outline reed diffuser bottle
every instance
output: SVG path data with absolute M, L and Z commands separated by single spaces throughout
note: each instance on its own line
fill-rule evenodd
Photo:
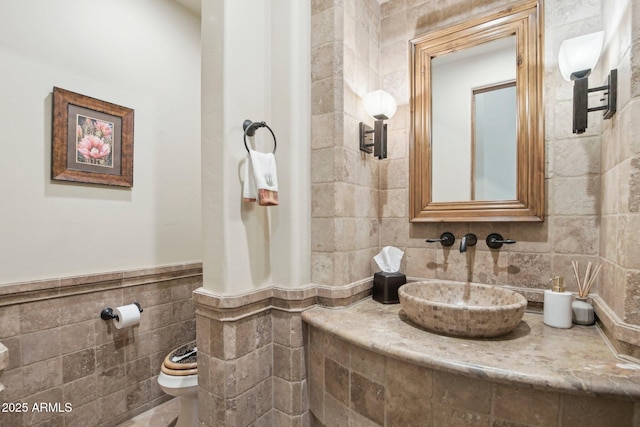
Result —
M 572 303 L 572 322 L 579 325 L 592 325 L 595 321 L 593 306 L 587 301 L 589 293 L 600 271 L 601 265 L 598 265 L 594 270 L 590 261 L 587 265 L 584 280 L 580 281 L 579 268 L 579 264 L 572 260 L 572 264 L 579 291 L 575 299 Z
M 545 290 L 543 311 L 544 323 L 549 326 L 557 328 L 571 328 L 572 324 L 572 293 L 565 290 L 562 276 L 556 276 L 550 279 L 552 286 L 552 290 Z
M 572 303 L 572 319 L 573 323 L 580 325 L 591 325 L 595 322 L 595 318 L 593 306 L 587 301 L 587 297 L 581 297 L 577 296 L 575 300 Z

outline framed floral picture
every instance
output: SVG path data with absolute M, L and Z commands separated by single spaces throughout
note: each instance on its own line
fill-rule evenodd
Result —
M 134 110 L 82 95 L 56 87 L 53 88 L 52 173 L 52 179 L 57 180 L 126 187 L 133 187 L 133 136 Z

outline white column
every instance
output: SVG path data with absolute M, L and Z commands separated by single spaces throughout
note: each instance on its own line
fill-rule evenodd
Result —
M 271 285 L 293 287 L 309 283 L 310 274 L 309 150 L 310 146 L 309 116 L 310 70 L 309 47 L 310 12 L 308 3 L 294 0 L 204 0 L 202 6 L 202 128 L 203 254 L 204 288 L 218 293 L 236 294 Z M 241 177 L 247 153 L 244 146 L 242 123 L 246 119 L 267 122 L 278 138 L 277 158 L 280 207 L 262 207 L 241 201 Z M 271 151 L 272 143 L 270 133 L 263 128 L 256 133 L 256 147 L 261 151 Z

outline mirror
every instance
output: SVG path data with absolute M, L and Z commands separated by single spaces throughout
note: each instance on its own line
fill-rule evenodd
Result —
M 529 1 L 519 5 L 422 36 L 412 41 L 411 87 L 412 119 L 412 142 L 410 150 L 410 216 L 412 222 L 503 221 L 542 221 L 544 209 L 544 142 L 542 100 L 542 26 L 538 1 Z
M 432 201 L 437 202 L 484 200 L 515 200 L 517 137 L 515 133 L 516 125 L 516 45 L 514 36 L 510 36 L 433 58 L 431 62 L 432 72 L 432 174 L 443 179 L 432 179 Z M 448 175 L 448 169 L 451 164 L 460 166 L 453 175 Z

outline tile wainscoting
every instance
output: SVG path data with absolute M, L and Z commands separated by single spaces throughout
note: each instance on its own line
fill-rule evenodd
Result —
M 192 295 L 194 290 L 202 285 L 202 267 L 200 262 L 154 268 L 13 284 L 0 287 L 0 340 L 9 350 L 9 364 L 1 379 L 6 388 L 0 395 L 0 403 L 27 403 L 28 412 L 0 413 L 0 427 L 41 426 L 114 426 L 169 399 L 160 389 L 156 380 L 162 360 L 171 349 L 195 339 L 195 313 Z M 139 325 L 117 330 L 111 320 L 105 321 L 99 317 L 103 308 L 129 304 L 138 301 L 144 309 Z M 41 403 L 59 404 L 62 410 L 35 412 L 32 404 Z M 69 404 L 69 412 L 63 409 Z
M 309 426 L 307 384 L 307 351 L 305 347 L 306 330 L 301 318 L 302 312 L 317 305 L 336 308 L 350 305 L 371 295 L 371 280 L 367 280 L 341 287 L 319 286 L 291 289 L 272 287 L 237 296 L 218 295 L 201 288 L 194 292 L 196 311 L 197 343 L 199 351 L 199 404 L 201 425 L 210 427 L 219 426 Z

